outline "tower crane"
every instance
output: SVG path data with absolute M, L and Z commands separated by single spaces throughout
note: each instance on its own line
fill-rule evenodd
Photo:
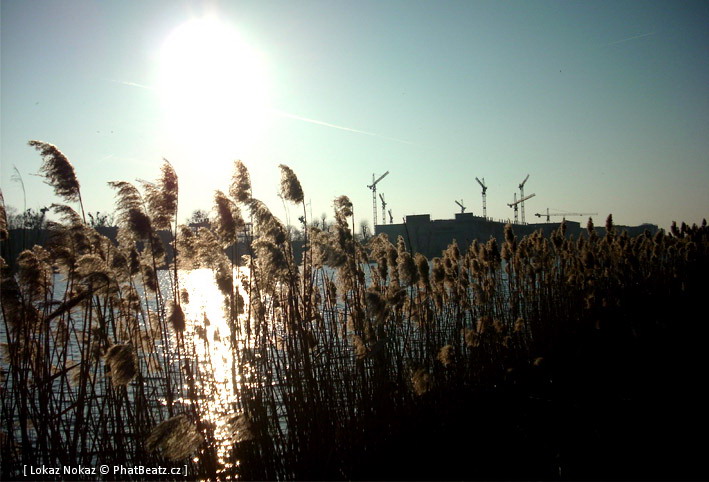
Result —
M 521 218 L 522 224 L 525 224 L 525 218 L 524 199 L 525 201 L 524 192 L 524 186 L 528 179 L 530 175 L 528 173 L 527 175 L 523 181 L 519 184 L 520 193 L 521 213 Z
M 514 208 L 515 224 L 518 224 L 518 206 L 525 201 L 535 196 L 535 193 L 529 195 L 518 200 L 517 199 L 516 193 L 514 193 L 514 200 L 512 203 L 508 203 L 508 206 Z
M 535 213 L 535 216 L 540 217 L 545 216 L 547 222 L 550 222 L 550 216 L 586 216 L 597 215 L 597 213 L 567 213 L 569 212 L 561 213 L 551 213 L 549 212 L 549 208 L 546 209 L 546 214 L 542 213 Z
M 389 218 L 389 224 L 393 224 L 393 218 L 391 209 L 388 210 Z
M 460 202 L 456 200 L 455 199 L 455 203 L 461 208 L 461 213 L 464 213 L 466 209 L 467 208 L 463 205 L 463 201 L 462 198 Z
M 387 204 L 384 197 L 383 193 L 380 193 L 379 196 L 380 199 L 382 204 L 382 215 L 383 221 L 382 219 L 382 224 L 386 224 L 386 206 Z
M 385 177 L 390 173 L 387 170 L 385 173 L 375 180 L 375 175 L 373 172 L 372 179 L 373 179 L 372 184 L 368 185 L 367 187 L 372 190 L 373 196 L 373 222 L 375 227 L 377 224 L 377 204 L 376 189 L 376 185 Z
M 483 177 L 482 181 L 476 177 L 476 181 L 479 183 L 482 188 L 482 195 L 483 217 L 487 219 L 486 210 L 486 195 L 487 187 L 485 184 L 484 178 Z

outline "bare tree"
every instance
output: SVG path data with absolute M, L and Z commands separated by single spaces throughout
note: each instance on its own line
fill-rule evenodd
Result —
M 320 228 L 324 231 L 327 230 L 326 217 L 326 213 L 322 213 L 321 218 L 321 224 Z
M 207 211 L 202 209 L 196 209 L 187 220 L 187 225 L 209 225 L 209 215 Z
M 366 241 L 371 235 L 369 229 L 368 221 L 366 220 L 361 220 L 360 223 L 360 236 L 363 241 Z
M 7 213 L 8 225 L 10 229 L 44 229 L 46 222 L 46 212 L 48 212 L 50 208 L 44 207 L 37 209 L 31 208 L 27 209 L 21 213 L 18 213 L 16 209 L 12 207 L 7 207 Z
M 93 228 L 102 227 L 110 227 L 115 225 L 115 213 L 103 213 L 99 211 L 94 212 L 96 213 L 87 213 L 89 219 L 89 223 Z

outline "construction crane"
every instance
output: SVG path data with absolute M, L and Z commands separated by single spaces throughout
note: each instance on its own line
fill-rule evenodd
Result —
M 476 177 L 476 181 L 479 183 L 482 188 L 482 195 L 483 217 L 487 219 L 486 208 L 486 195 L 487 187 L 485 184 L 484 178 L 483 177 L 482 181 Z
M 460 202 L 456 200 L 455 199 L 455 203 L 461 208 L 461 213 L 464 213 L 466 209 L 467 208 L 463 205 L 463 201 L 462 198 Z
M 524 198 L 525 200 L 524 193 L 524 186 L 528 179 L 530 175 L 528 173 L 527 175 L 523 181 L 519 184 L 520 193 L 521 213 L 521 218 L 522 224 L 525 224 L 525 219 Z
M 383 219 L 382 224 L 386 224 L 386 206 L 387 204 L 384 197 L 383 193 L 380 193 L 379 196 L 381 200 L 382 204 L 382 217 Z
M 545 216 L 547 222 L 550 222 L 550 216 L 588 216 L 597 215 L 597 213 L 567 213 L 569 212 L 561 213 L 551 213 L 549 212 L 549 208 L 546 209 L 546 214 L 542 213 L 536 213 L 535 216 L 540 217 Z
M 512 203 L 508 203 L 508 206 L 514 208 L 514 216 L 515 224 L 518 224 L 518 208 L 519 204 L 535 196 L 535 193 L 529 195 L 518 200 L 517 199 L 516 193 L 514 193 L 514 200 Z
M 389 224 L 393 224 L 393 218 L 391 209 L 389 209 L 388 211 L 390 222 L 389 220 Z
M 383 178 L 389 174 L 389 171 L 386 171 L 385 173 L 375 180 L 375 175 L 373 172 L 372 179 L 373 179 L 372 184 L 367 186 L 368 188 L 372 190 L 373 194 L 373 222 L 375 227 L 377 224 L 377 201 L 376 186 Z

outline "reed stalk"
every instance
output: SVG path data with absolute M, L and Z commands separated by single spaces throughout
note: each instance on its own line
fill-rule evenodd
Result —
M 547 238 L 539 232 L 519 239 L 509 225 L 502 240 L 477 240 L 466 246 L 454 242 L 433 260 L 411 252 L 404 240 L 375 235 L 365 246 L 353 236 L 353 206 L 345 195 L 334 200 L 335 223 L 327 230 L 308 228 L 302 187 L 291 169 L 281 164 L 281 197 L 303 211 L 305 241 L 299 263 L 287 228 L 252 192 L 247 168 L 239 161 L 228 193 L 216 191 L 212 226 L 195 231 L 177 224 L 177 175 L 166 161 L 157 182 L 111 183 L 117 195 L 119 234 L 115 245 L 84 221 L 78 182 L 66 157 L 50 144 L 32 141 L 44 158 L 42 172 L 61 198 L 81 204 L 82 216 L 66 205 L 53 207 L 63 220 L 52 224 L 52 242 L 20 253 L 17 272 L 0 262 L 3 353 L 0 393 L 3 480 L 19 478 L 24 464 L 188 466 L 190 479 L 524 478 L 603 478 L 604 474 L 690 476 L 699 463 L 678 465 L 683 453 L 699 455 L 660 414 L 660 407 L 683 408 L 679 419 L 704 427 L 697 379 L 706 367 L 701 346 L 707 328 L 691 313 L 702 304 L 709 258 L 708 226 L 673 225 L 670 233 L 632 237 L 618 231 L 609 215 L 603 233 L 589 220 L 587 233 L 573 240 L 563 223 Z M 211 269 L 222 300 L 226 333 L 215 332 L 204 310 L 190 316 L 194 296 L 179 279 L 187 267 Z M 254 227 L 241 260 L 233 247 L 247 235 L 246 225 Z M 159 230 L 167 230 L 173 254 L 168 262 Z M 226 352 L 229 380 L 215 378 Z M 646 452 L 658 457 L 638 473 L 637 464 Z M 655 417 L 657 434 L 643 429 L 644 417 Z M 224 354 L 210 350 L 225 339 Z M 6 238 L 0 211 L 0 240 Z

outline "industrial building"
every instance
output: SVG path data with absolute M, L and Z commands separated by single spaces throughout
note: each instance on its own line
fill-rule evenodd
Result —
M 377 178 L 372 174 L 372 184 L 366 186 L 372 191 L 374 230 L 375 235 L 385 233 L 393 243 L 401 236 L 411 252 L 420 252 L 428 257 L 439 256 L 455 239 L 461 249 L 466 249 L 472 241 L 486 242 L 492 237 L 496 239 L 500 245 L 504 240 L 504 228 L 508 223 L 512 225 L 515 235 L 520 238 L 540 230 L 547 237 L 560 226 L 560 222 L 550 222 L 551 216 L 594 216 L 598 213 L 550 213 L 548 208 L 545 213 L 535 213 L 538 218 L 546 217 L 546 223 L 525 223 L 525 202 L 537 194 L 524 195 L 524 187 L 530 176 L 529 173 L 518 186 L 520 194 L 519 200 L 515 192 L 513 202 L 506 204 L 514 210 L 514 221 L 493 220 L 487 216 L 487 186 L 484 179 L 475 178 L 481 188 L 482 200 L 482 216 L 476 216 L 472 213 L 466 213 L 462 200 L 454 202 L 461 208 L 461 212 L 456 214 L 454 219 L 432 220 L 430 214 L 410 215 L 405 217 L 404 223 L 394 225 L 391 210 L 388 211 L 390 224 L 386 224 L 386 203 L 383 194 L 378 195 L 382 202 L 382 224 L 377 223 L 377 184 L 388 175 L 388 171 Z M 614 226 L 619 233 L 626 231 L 633 236 L 649 231 L 652 235 L 658 231 L 658 226 L 650 224 L 643 224 L 639 226 Z M 585 223 L 566 220 L 566 235 L 577 238 L 587 232 Z M 595 224 L 603 228 L 606 219 L 595 218 Z M 600 229 L 598 234 L 603 235 L 606 230 Z M 521 210 L 521 223 L 518 219 Z
M 439 256 L 454 239 L 461 249 L 465 249 L 474 239 L 484 243 L 492 237 L 496 238 L 500 246 L 504 240 L 504 228 L 507 223 L 473 215 L 472 213 L 456 213 L 454 219 L 432 220 L 429 214 L 415 215 L 406 216 L 404 223 L 396 224 L 381 224 L 375 226 L 375 234 L 385 233 L 393 243 L 402 236 L 408 248 L 414 252 L 420 252 L 428 257 Z M 544 223 L 522 224 L 511 223 L 516 236 L 520 238 L 539 230 L 547 237 L 560 226 L 560 222 L 546 222 Z M 619 233 L 626 231 L 632 236 L 644 233 L 647 229 L 653 235 L 658 229 L 657 225 L 643 224 L 639 226 L 614 226 Z M 586 224 L 566 220 L 566 235 L 577 238 L 586 232 Z M 605 234 L 604 219 L 596 223 L 600 235 Z

